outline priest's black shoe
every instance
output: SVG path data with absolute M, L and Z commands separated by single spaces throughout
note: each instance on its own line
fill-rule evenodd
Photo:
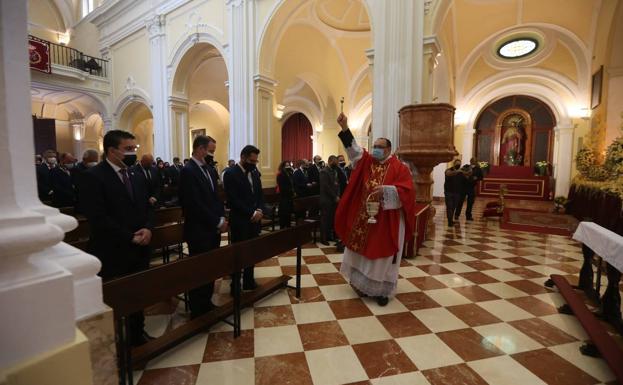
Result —
M 248 291 L 255 290 L 258 286 L 258 285 L 254 279 L 253 281 L 245 282 L 243 282 L 242 289 L 246 291 Z
M 388 303 L 390 298 L 386 297 L 378 296 L 380 297 L 376 297 L 377 304 L 380 306 L 386 306 Z

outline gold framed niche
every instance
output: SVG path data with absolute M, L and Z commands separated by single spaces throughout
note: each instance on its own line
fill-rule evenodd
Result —
M 500 153 L 502 141 L 503 128 L 508 127 L 503 123 L 509 121 L 509 119 L 515 116 L 521 117 L 524 123 L 524 128 L 525 136 L 522 166 L 530 166 L 532 158 L 532 140 L 533 122 L 530 113 L 520 108 L 511 108 L 501 113 L 497 118 L 495 125 L 495 129 L 493 145 L 493 154 L 494 164 L 502 166 L 505 165 L 504 160 L 500 158 Z

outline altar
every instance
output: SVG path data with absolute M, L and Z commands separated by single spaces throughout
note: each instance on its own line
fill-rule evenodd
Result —
M 504 195 L 508 198 L 538 200 L 549 200 L 553 199 L 553 179 L 549 176 L 540 176 L 534 175 L 534 168 L 525 166 L 491 166 L 491 170 L 478 185 L 478 195 L 486 197 L 498 197 L 501 186 L 505 185 L 508 192 Z
M 498 197 L 501 188 L 505 185 L 507 192 L 506 197 L 519 199 L 550 200 L 554 197 L 554 187 L 552 173 L 554 116 L 548 106 L 533 97 L 522 95 L 516 95 L 500 99 L 485 108 L 478 117 L 475 129 L 475 154 L 476 160 L 490 164 L 489 171 L 478 185 L 478 194 L 487 197 Z

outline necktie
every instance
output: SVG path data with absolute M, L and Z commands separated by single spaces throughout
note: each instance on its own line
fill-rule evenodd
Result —
M 202 165 L 201 168 L 203 169 L 204 173 L 208 180 L 210 184 L 212 191 L 214 191 L 214 187 L 212 179 L 209 172 L 208 167 L 207 165 Z
M 151 174 L 149 169 L 147 169 L 145 170 L 146 176 L 148 181 L 151 182 Z
M 134 199 L 132 186 L 129 178 L 128 175 L 127 169 L 121 169 L 119 172 L 121 173 L 123 182 L 124 185 L 128 194 L 132 200 Z

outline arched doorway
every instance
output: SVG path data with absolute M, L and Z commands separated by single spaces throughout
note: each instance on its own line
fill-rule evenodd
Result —
M 228 160 L 232 155 L 228 153 L 230 132 L 229 91 L 227 84 L 229 78 L 226 62 L 220 51 L 213 44 L 202 42 L 194 45 L 183 54 L 176 68 L 172 84 L 172 93 L 177 99 L 185 101 L 185 111 L 187 123 L 183 128 L 175 131 L 181 136 L 177 141 L 181 146 L 183 157 L 189 157 L 192 152 L 192 139 L 198 135 L 209 135 L 217 141 L 217 148 L 215 159 L 220 169 L 226 166 Z
M 302 159 L 311 159 L 313 146 L 312 139 L 313 131 L 311 123 L 303 113 L 295 113 L 288 118 L 283 125 L 282 130 L 282 160 L 287 160 L 294 161 Z
M 151 154 L 155 157 L 161 156 L 158 154 L 154 154 L 153 119 L 151 110 L 144 104 L 140 102 L 132 102 L 122 111 L 119 121 L 119 128 L 133 133 L 136 138 L 136 142 L 138 146 L 137 153 L 139 158 L 145 154 Z
M 556 124 L 553 113 L 545 103 L 533 97 L 521 95 L 515 95 L 500 99 L 485 107 L 478 117 L 476 127 L 476 145 L 475 155 L 479 161 L 486 161 L 495 166 L 517 166 L 534 167 L 537 162 L 544 161 L 552 163 L 553 155 L 553 129 Z

